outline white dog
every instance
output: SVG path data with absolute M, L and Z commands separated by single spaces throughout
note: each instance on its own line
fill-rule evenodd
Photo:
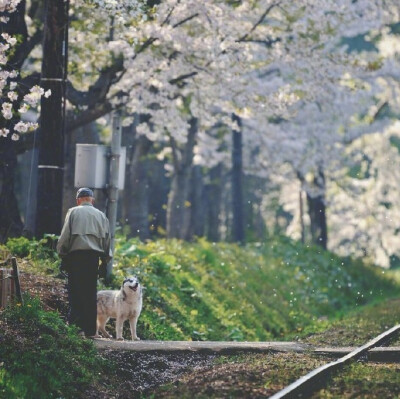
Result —
M 124 280 L 121 289 L 117 291 L 104 290 L 97 293 L 97 328 L 96 335 L 98 335 L 99 329 L 103 337 L 112 338 L 112 336 L 105 330 L 105 326 L 109 318 L 116 318 L 116 340 L 123 340 L 122 334 L 124 321 L 129 319 L 132 340 L 141 340 L 137 337 L 136 330 L 137 321 L 142 309 L 142 289 L 138 279 L 135 277 L 129 277 Z

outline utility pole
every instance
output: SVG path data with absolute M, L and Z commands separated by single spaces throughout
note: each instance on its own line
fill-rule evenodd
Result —
M 243 182 L 242 149 L 242 134 L 241 125 L 242 127 L 241 118 L 237 115 L 233 113 L 232 118 L 233 121 L 237 122 L 239 129 L 232 131 L 232 203 L 233 222 L 232 231 L 232 237 L 234 242 L 244 243 L 245 237 L 243 203 Z
M 114 255 L 115 245 L 115 237 L 117 214 L 117 208 L 119 184 L 119 166 L 121 154 L 121 138 L 122 134 L 121 119 L 121 115 L 119 109 L 113 112 L 113 125 L 110 160 L 110 175 L 108 189 L 108 218 L 110 223 L 111 243 L 111 247 Z M 107 274 L 106 278 L 109 279 L 112 273 L 113 261 L 111 260 L 107 266 Z
M 62 201 L 64 154 L 64 129 L 65 95 L 67 72 L 68 15 L 69 0 L 45 0 L 45 20 L 43 44 L 43 56 L 40 86 L 46 91 L 51 89 L 51 96 L 47 98 L 42 97 L 38 149 L 38 177 L 35 236 L 39 238 L 46 233 L 60 234 L 62 222 Z

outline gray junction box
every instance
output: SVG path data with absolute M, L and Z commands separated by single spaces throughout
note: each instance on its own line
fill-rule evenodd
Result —
M 110 160 L 111 148 L 105 145 L 89 144 L 76 144 L 75 174 L 74 179 L 75 188 L 84 187 L 103 189 L 107 187 L 107 185 L 110 169 Z M 118 189 L 120 190 L 124 189 L 126 158 L 126 147 L 121 147 L 121 150 L 119 166 Z

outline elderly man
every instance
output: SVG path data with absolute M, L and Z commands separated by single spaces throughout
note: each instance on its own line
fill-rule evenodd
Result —
M 97 278 L 99 270 L 99 258 L 104 265 L 112 259 L 109 222 L 104 213 L 94 207 L 94 198 L 93 191 L 88 188 L 81 188 L 77 191 L 76 198 L 77 206 L 68 210 L 57 246 L 57 251 L 61 258 L 63 266 L 68 273 L 68 292 L 70 308 L 69 317 L 69 322 L 76 325 L 81 329 L 80 334 L 89 337 L 95 336 L 96 330 L 97 296 Z

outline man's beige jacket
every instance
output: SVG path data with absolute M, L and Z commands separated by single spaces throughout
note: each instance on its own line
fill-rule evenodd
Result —
M 85 250 L 91 250 L 99 252 L 99 256 L 103 258 L 106 262 L 110 261 L 112 257 L 109 222 L 104 213 L 97 209 L 90 202 L 85 202 L 78 206 L 69 209 L 67 213 L 57 246 L 57 252 L 62 258 L 74 251 Z

